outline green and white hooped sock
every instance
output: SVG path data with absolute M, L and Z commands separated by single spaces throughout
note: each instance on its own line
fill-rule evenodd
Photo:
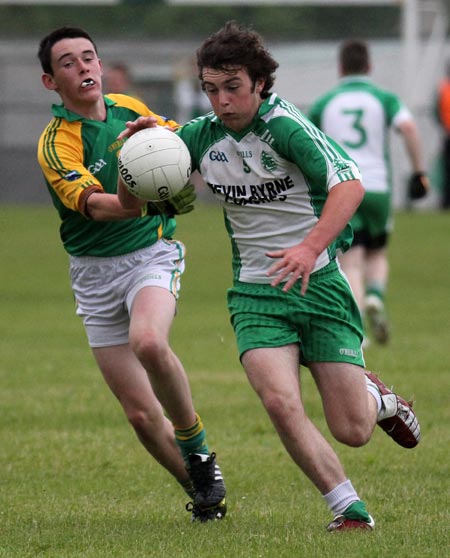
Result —
M 371 295 L 375 296 L 380 299 L 382 303 L 384 303 L 385 293 L 385 288 L 383 285 L 374 283 L 367 286 L 365 294 L 366 297 Z

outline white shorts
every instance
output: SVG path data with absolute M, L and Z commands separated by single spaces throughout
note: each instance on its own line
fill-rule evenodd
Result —
M 76 303 L 76 313 L 82 317 L 90 347 L 103 347 L 119 345 L 128 343 L 130 314 L 134 299 L 139 290 L 148 286 L 156 286 L 169 290 L 177 299 L 180 287 L 180 277 L 184 270 L 185 247 L 181 242 L 161 239 L 150 247 L 117 257 L 82 257 L 70 256 L 70 277 Z

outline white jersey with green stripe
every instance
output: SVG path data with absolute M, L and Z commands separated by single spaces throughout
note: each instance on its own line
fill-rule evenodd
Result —
M 342 145 L 349 155 L 357 162 L 362 174 L 362 181 L 366 190 L 372 192 L 390 192 L 392 187 L 389 145 L 389 127 L 396 129 L 401 123 L 413 119 L 411 114 L 397 95 L 375 86 L 368 76 L 357 75 L 343 78 L 337 86 L 316 101 L 311 108 L 309 115 L 310 119 L 326 134 Z
M 267 271 L 274 262 L 266 255 L 268 251 L 284 249 L 300 243 L 317 223 L 330 190 L 336 185 L 360 177 L 358 167 L 335 142 L 329 139 L 292 104 L 273 94 L 264 101 L 250 126 L 238 133 L 231 131 L 212 113 L 189 122 L 178 131 L 190 150 L 194 170 L 198 169 L 207 185 L 223 206 L 227 230 L 232 242 L 234 279 L 245 282 L 270 283 Z M 347 227 L 341 236 L 318 257 L 314 271 L 323 267 L 336 257 L 336 248 L 346 249 L 352 238 L 351 228 Z

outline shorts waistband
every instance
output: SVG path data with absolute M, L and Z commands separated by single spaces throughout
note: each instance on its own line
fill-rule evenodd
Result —
M 316 271 L 311 274 L 309 279 L 309 283 L 313 283 L 318 280 L 325 276 L 330 275 L 334 273 L 339 269 L 338 264 L 336 260 L 333 260 L 327 264 L 323 267 Z M 270 282 L 264 283 L 245 282 L 243 281 L 235 280 L 233 284 L 235 286 L 255 285 L 266 286 L 270 286 Z M 301 285 L 301 277 L 295 284 L 297 285 Z M 279 285 L 280 289 L 286 283 L 284 282 Z
M 338 265 L 336 261 L 337 260 L 333 260 L 330 262 L 325 266 L 314 272 L 310 275 L 310 280 L 309 278 L 310 283 L 315 281 L 313 280 L 317 279 L 322 278 L 322 277 L 330 274 L 333 273 L 338 270 Z
M 84 264 L 88 265 L 98 263 L 96 264 L 107 263 L 118 263 L 135 255 L 139 255 L 151 250 L 155 245 L 156 243 L 149 246 L 130 252 L 125 253 L 120 255 L 112 256 L 79 256 L 69 255 L 70 262 L 83 265 Z

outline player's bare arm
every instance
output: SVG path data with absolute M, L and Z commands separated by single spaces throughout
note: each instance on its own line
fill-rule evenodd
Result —
M 301 276 L 302 284 L 301 294 L 305 295 L 309 282 L 309 278 L 318 257 L 346 226 L 364 197 L 364 188 L 359 180 L 352 180 L 338 184 L 331 189 L 319 220 L 315 226 L 306 237 L 302 243 L 289 248 L 273 252 L 268 252 L 267 256 L 279 260 L 268 270 L 268 276 L 276 276 L 270 285 L 275 286 L 286 280 L 283 290 L 288 291 Z
M 86 202 L 86 215 L 90 218 L 96 221 L 116 221 L 123 220 L 140 216 L 141 212 L 140 205 L 126 208 L 122 206 L 118 195 L 97 192 L 90 195 Z
M 145 206 L 145 201 L 138 198 L 130 193 L 119 176 L 118 180 L 117 189 L 118 198 L 121 205 L 124 209 L 129 210 L 137 210 L 141 211 L 144 204 Z
M 425 167 L 423 159 L 423 152 L 420 138 L 417 126 L 414 120 L 408 120 L 403 122 L 399 125 L 399 129 L 403 137 L 405 146 L 409 156 L 414 172 L 419 173 L 423 173 Z

